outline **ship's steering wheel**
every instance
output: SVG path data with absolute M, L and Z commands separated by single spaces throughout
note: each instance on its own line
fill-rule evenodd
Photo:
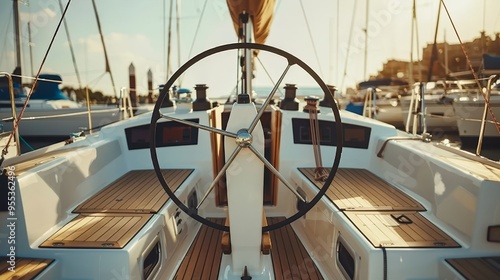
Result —
M 333 180 L 339 165 L 343 143 L 343 131 L 339 111 L 332 94 L 326 85 L 318 75 L 306 64 L 294 56 L 280 49 L 266 45 L 250 43 L 235 43 L 220 46 L 207 50 L 192 58 L 178 69 L 167 82 L 161 91 L 152 113 L 150 129 L 150 149 L 152 161 L 156 174 L 163 188 L 176 205 L 191 217 L 196 220 L 210 227 L 224 231 L 230 231 L 230 227 L 213 222 L 199 215 L 196 210 L 191 209 L 181 202 L 172 190 L 171 190 L 162 174 L 158 159 L 156 148 L 156 127 L 158 120 L 163 119 L 180 122 L 201 129 L 221 134 L 225 136 L 234 136 L 234 133 L 206 126 L 200 124 L 163 115 L 160 110 L 165 100 L 169 95 L 169 90 L 183 73 L 194 64 L 207 57 L 218 53 L 230 50 L 256 50 L 269 52 L 285 58 L 288 62 L 288 67 L 282 75 L 284 77 L 289 67 L 296 64 L 309 74 L 317 83 L 322 90 L 332 110 L 335 120 L 336 152 L 332 167 L 330 168 L 328 176 L 323 185 L 311 201 L 304 203 L 297 213 L 277 223 L 263 227 L 262 231 L 265 232 L 279 228 L 289 224 L 307 213 L 322 197 L 325 194 Z M 276 87 L 269 95 L 257 114 L 256 119 L 261 118 L 259 112 L 263 112 L 269 104 L 277 87 Z M 279 179 L 284 177 L 263 157 L 259 157 L 266 167 L 270 169 Z M 227 165 L 221 169 L 227 171 Z M 231 164 L 229 160 L 226 165 Z

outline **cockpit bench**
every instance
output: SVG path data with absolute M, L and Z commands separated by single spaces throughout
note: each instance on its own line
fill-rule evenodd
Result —
M 461 246 L 423 215 L 425 208 L 410 196 L 386 182 L 369 171 L 364 169 L 340 168 L 326 194 L 329 199 L 338 207 L 374 247 L 395 248 L 456 248 Z M 314 179 L 314 168 L 299 168 L 300 172 L 319 188 L 323 186 L 323 182 Z
M 160 209 L 166 203 L 169 198 L 156 177 L 154 170 L 135 170 L 127 173 L 79 205 L 72 213 L 80 214 L 61 228 L 40 245 L 40 247 L 49 248 L 123 248 Z M 174 192 L 192 173 L 194 169 L 168 169 L 162 171 L 165 179 Z

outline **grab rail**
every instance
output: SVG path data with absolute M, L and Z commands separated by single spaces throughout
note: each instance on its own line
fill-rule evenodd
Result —
M 134 115 L 133 110 L 132 104 L 129 91 L 127 87 L 122 87 L 120 90 L 120 95 L 118 103 L 119 109 L 120 112 L 123 113 L 123 119 L 127 119 L 133 116 Z
M 376 97 L 376 92 L 377 91 L 372 88 L 368 88 L 365 95 L 363 110 L 363 116 L 370 118 L 378 119 L 377 115 L 376 106 L 376 101 L 377 95 Z
M 418 126 L 422 126 L 423 130 L 422 133 L 426 133 L 427 129 L 425 115 L 425 107 L 425 88 L 424 83 L 419 83 L 418 89 L 414 88 L 412 91 L 408 112 L 407 118 L 405 126 L 405 131 L 409 134 L 410 126 L 411 121 L 412 123 L 412 134 L 416 135 L 418 130 Z
M 485 101 L 483 113 L 481 121 L 481 124 L 478 139 L 478 144 L 476 148 L 476 155 L 480 155 L 481 152 L 484 135 L 486 121 L 487 113 L 489 106 L 491 91 L 492 84 L 499 78 L 499 77 L 498 73 L 497 75 L 491 75 L 488 79 L 487 87 L 486 90 L 486 94 L 484 95 Z

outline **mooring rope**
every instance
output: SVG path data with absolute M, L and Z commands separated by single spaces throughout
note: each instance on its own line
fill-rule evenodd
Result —
M 318 99 L 316 98 L 306 98 L 306 104 L 304 110 L 309 112 L 310 130 L 311 136 L 311 140 L 315 159 L 315 163 L 316 167 L 314 173 L 315 171 L 315 180 L 320 181 L 325 181 L 328 176 L 328 172 L 326 170 L 322 165 L 321 150 L 320 135 L 318 115 L 317 103 Z

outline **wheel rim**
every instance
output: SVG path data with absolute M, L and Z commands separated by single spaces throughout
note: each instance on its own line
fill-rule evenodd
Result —
M 270 46 L 251 43 L 235 43 L 220 46 L 204 51 L 191 59 L 179 68 L 166 83 L 161 91 L 152 113 L 150 129 L 150 150 L 153 166 L 157 177 L 165 191 L 176 205 L 183 211 L 191 217 L 199 222 L 213 228 L 223 231 L 230 231 L 230 227 L 218 224 L 198 215 L 197 210 L 189 208 L 183 203 L 179 199 L 172 190 L 171 190 L 161 172 L 156 147 L 156 127 L 158 120 L 162 119 L 161 106 L 167 97 L 169 90 L 180 76 L 193 65 L 205 58 L 212 55 L 229 50 L 252 49 L 266 51 L 286 58 L 289 66 L 296 65 L 300 67 L 310 75 L 316 82 L 322 90 L 324 94 L 324 98 L 328 100 L 335 119 L 335 131 L 337 139 L 337 143 L 335 155 L 331 169 L 329 174 L 323 185 L 311 201 L 305 203 L 303 207 L 296 213 L 282 221 L 263 227 L 261 231 L 265 232 L 283 227 L 291 223 L 304 215 L 314 207 L 318 201 L 322 198 L 330 186 L 336 174 L 340 161 L 343 144 L 343 132 L 342 125 L 338 108 L 332 94 L 326 85 L 322 80 L 309 66 L 299 59 L 292 55 L 282 50 Z M 263 105 L 260 111 L 266 109 Z

